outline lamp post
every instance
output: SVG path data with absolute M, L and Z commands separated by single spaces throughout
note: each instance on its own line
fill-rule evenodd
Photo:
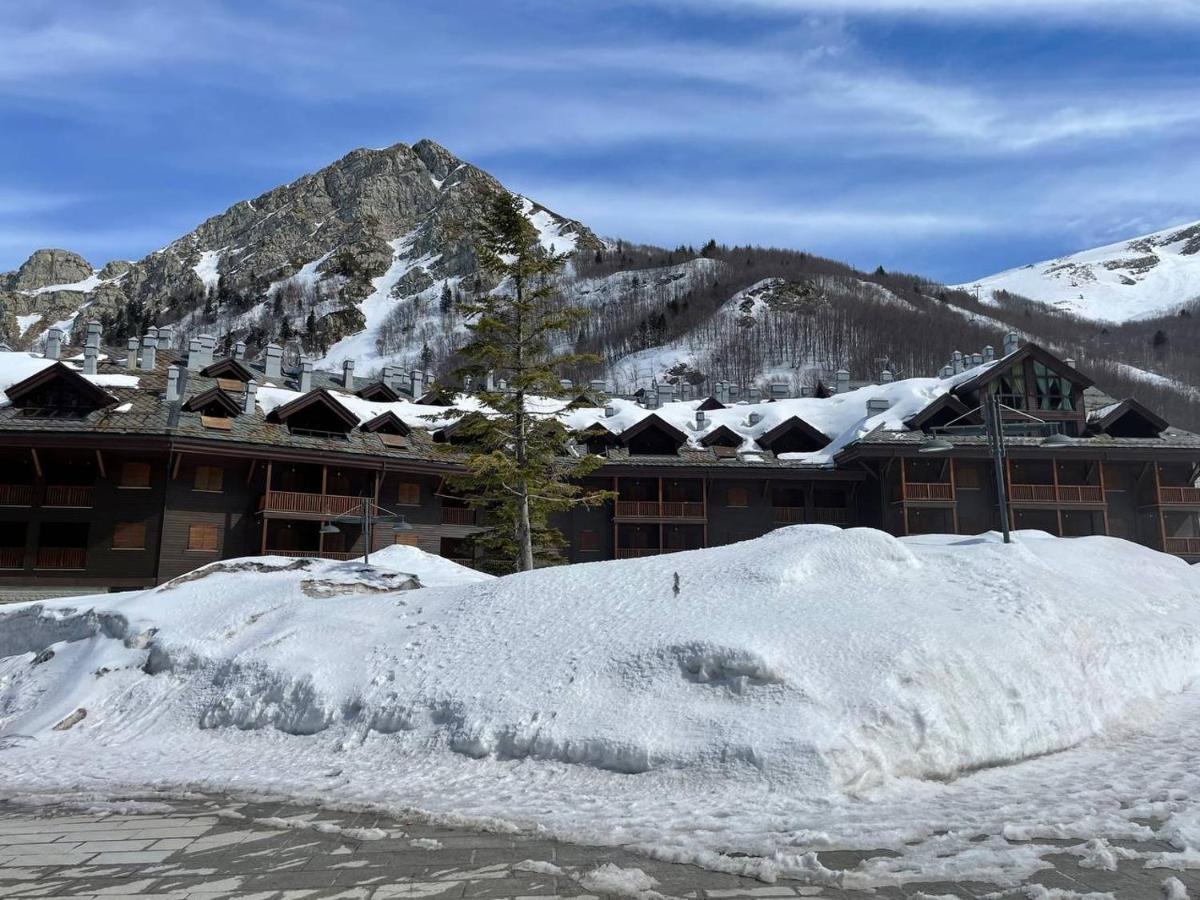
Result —
M 364 563 L 369 564 L 369 556 L 372 544 L 375 522 L 381 519 L 392 520 L 392 530 L 396 532 L 409 532 L 413 530 L 413 526 L 407 522 L 405 515 L 388 510 L 373 503 L 370 498 L 362 498 L 361 515 L 363 526 L 364 552 Z M 324 523 L 318 531 L 322 534 L 335 534 L 340 533 L 340 529 L 333 523 L 339 519 L 349 517 L 351 513 L 347 512 L 331 518 Z M 379 511 L 385 515 L 380 516 Z

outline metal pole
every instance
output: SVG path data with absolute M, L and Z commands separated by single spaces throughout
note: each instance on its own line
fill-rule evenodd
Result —
M 984 406 L 986 428 L 990 453 L 992 457 L 1003 541 L 1005 544 L 1011 543 L 1005 465 L 1006 450 L 1004 441 L 1002 411 L 999 399 L 995 394 L 988 394 L 987 400 Z
M 364 549 L 364 562 L 369 565 L 369 557 L 371 546 L 371 530 L 372 532 L 370 517 L 370 500 L 364 497 L 362 502 L 363 506 L 363 532 L 365 544 Z

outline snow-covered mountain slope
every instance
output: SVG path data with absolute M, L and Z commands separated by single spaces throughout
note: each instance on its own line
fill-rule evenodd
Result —
M 973 292 L 978 288 L 980 301 L 994 303 L 994 292 L 1003 291 L 1021 295 L 1087 318 L 1120 322 L 1169 313 L 1183 305 L 1200 298 L 1200 221 L 1102 247 L 1010 270 L 959 285 L 961 289 Z

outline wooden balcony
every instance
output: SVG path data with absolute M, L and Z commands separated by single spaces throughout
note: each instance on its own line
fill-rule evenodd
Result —
M 818 524 L 826 524 L 844 526 L 850 524 L 850 510 L 845 508 L 835 508 L 813 507 L 811 521 Z
M 30 484 L 6 484 L 0 486 L 0 507 L 31 507 L 34 502 L 34 486 Z
M 70 485 L 64 486 L 48 485 L 45 489 L 43 507 L 66 508 L 90 508 L 94 505 L 93 498 L 95 489 L 91 486 L 76 486 Z
M 0 569 L 22 569 L 24 566 L 25 547 L 0 547 Z
M 662 551 L 658 548 L 627 548 L 617 547 L 615 551 L 615 559 L 632 559 L 660 555 Z
M 442 506 L 441 511 L 441 523 L 449 525 L 465 525 L 472 526 L 477 524 L 477 510 L 470 507 L 464 507 Z
M 347 561 L 360 559 L 365 555 L 361 552 L 349 552 L 293 550 L 284 550 L 266 549 L 263 555 L 272 555 L 293 558 L 310 558 L 340 561 Z
M 1105 501 L 1102 487 L 1098 485 L 1064 485 L 1042 484 L 1011 484 L 1009 488 L 1010 502 L 1014 504 L 1027 505 L 1065 506 L 1074 505 L 1103 505 Z
M 779 524 L 800 524 L 806 522 L 805 507 L 801 506 L 797 507 L 784 507 L 776 506 L 773 510 L 774 523 Z
M 615 505 L 615 517 L 619 519 L 704 519 L 706 515 L 705 503 L 700 501 L 638 501 L 616 500 Z
M 81 570 L 86 568 L 86 548 L 80 547 L 39 547 L 36 552 L 34 567 L 38 569 L 69 570 Z
M 1164 486 L 1158 488 L 1158 504 L 1166 506 L 1195 506 L 1200 507 L 1200 488 L 1189 486 Z
M 1167 537 L 1165 540 L 1165 552 L 1181 556 L 1200 556 L 1200 537 Z
M 356 496 L 276 491 L 272 490 L 266 492 L 260 501 L 260 511 L 269 516 L 320 519 L 328 519 L 333 517 L 361 513 L 364 498 Z
M 913 503 L 955 503 L 955 489 L 953 484 L 948 482 L 903 482 L 902 502 Z

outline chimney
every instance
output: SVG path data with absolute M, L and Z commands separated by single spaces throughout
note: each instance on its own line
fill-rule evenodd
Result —
M 46 341 L 44 355 L 46 359 L 58 360 L 60 356 L 63 334 L 62 330 L 56 327 L 53 327 L 49 329 Z
M 241 361 L 245 358 L 246 350 L 246 344 L 242 341 L 238 341 L 234 346 L 233 353 L 232 355 L 234 360 Z
M 983 362 L 988 363 L 994 361 L 995 355 L 993 346 L 989 345 L 983 348 Z
M 1076 368 L 1076 360 L 1072 358 L 1066 358 L 1064 361 L 1068 367 L 1072 368 Z
M 889 370 L 884 370 L 881 374 L 880 382 L 886 384 L 891 383 L 894 381 L 894 377 L 893 373 Z
M 756 386 L 751 386 L 747 393 L 749 402 L 753 404 L 761 402 L 761 390 Z
M 589 384 L 591 392 L 595 395 L 601 395 L 607 393 L 607 384 L 605 380 L 591 380 Z
M 431 372 L 426 372 L 424 375 L 424 386 L 426 391 L 430 390 L 433 386 L 436 380 L 435 373 Z
M 607 405 L 604 410 L 605 417 L 612 417 L 616 415 L 615 407 L 611 405 Z
M 197 372 L 204 367 L 202 343 L 199 337 L 194 337 L 189 340 L 187 363 L 187 369 L 193 372 Z M 147 341 L 151 336 L 147 333 Z
M 646 409 L 657 409 L 658 405 L 658 395 L 655 389 L 652 388 L 647 390 L 644 395 L 644 405 Z
M 836 393 L 840 395 L 849 391 L 850 387 L 850 372 L 845 369 L 839 369 L 836 373 Z
M 99 350 L 98 346 L 89 343 L 85 346 L 84 351 L 83 374 L 88 375 L 95 375 L 97 372 L 97 359 Z M 91 334 L 88 339 L 91 340 Z
M 137 365 L 139 342 L 138 338 L 130 336 L 127 341 L 127 355 L 125 364 L 127 369 L 135 369 Z
M 312 390 L 312 384 L 313 364 L 311 360 L 304 357 L 301 361 L 301 368 L 299 378 L 299 391 L 303 393 L 307 393 Z
M 739 396 L 739 387 L 735 384 L 727 383 L 726 388 L 729 399 L 729 402 L 736 402 Z
M 944 379 L 950 377 L 954 374 L 952 366 L 947 365 L 943 366 L 939 373 L 940 377 Z
M 243 398 L 243 411 L 247 414 L 254 414 L 256 410 L 256 396 L 258 388 L 257 384 L 253 382 L 246 383 L 245 392 Z
M 569 392 L 573 389 L 573 380 L 566 378 L 562 378 L 564 379 L 560 379 L 559 384 L 564 391 Z
M 495 376 L 493 371 L 488 371 L 486 374 L 484 384 L 484 390 L 487 392 L 493 392 L 495 389 Z
M 658 405 L 661 406 L 672 401 L 674 396 L 674 390 L 672 386 L 668 384 L 658 385 L 657 392 L 658 398 Z
M 972 367 L 977 367 L 983 364 L 983 354 L 980 352 L 974 352 L 971 357 L 971 363 Z
M 813 390 L 810 386 L 805 385 L 801 387 L 800 394 L 801 398 L 808 398 L 812 396 Z
M 100 322 L 93 320 L 87 323 L 86 344 L 84 346 L 99 349 L 101 341 L 102 326 Z
M 867 413 L 868 417 L 874 416 L 886 412 L 890 405 L 888 399 L 883 397 L 868 398 L 867 405 Z
M 1005 357 L 1015 352 L 1019 349 L 1019 336 L 1014 332 L 1010 332 L 1005 335 L 1003 348 Z
M 502 393 L 506 391 L 508 387 L 507 381 L 503 379 L 498 379 L 496 387 L 497 391 Z
M 769 386 L 769 395 L 771 399 L 776 400 L 787 399 L 789 395 L 789 384 L 782 382 L 772 382 Z
M 756 425 L 760 422 L 762 418 L 761 414 L 755 412 L 751 412 L 747 419 L 747 423 L 750 427 Z
M 695 422 L 697 430 L 704 429 L 706 422 L 706 415 L 704 410 L 697 410 L 695 414 Z
M 181 371 L 179 367 L 173 365 L 168 368 L 167 373 L 167 381 L 165 397 L 165 402 L 177 402 L 180 398 L 180 379 Z
M 156 353 L 157 335 L 152 335 L 148 333 L 142 339 L 140 351 L 140 369 L 147 371 L 154 370 L 156 363 Z
M 955 350 L 952 355 L 951 365 L 953 374 L 958 374 L 964 372 L 963 359 L 963 355 L 960 351 Z
M 355 361 L 352 359 L 348 359 L 343 362 L 342 387 L 348 391 L 353 391 L 355 383 L 354 378 Z
M 690 382 L 681 382 L 680 389 L 681 387 L 681 398 L 684 400 L 689 400 L 693 398 L 694 391 L 693 386 Z
M 202 368 L 212 364 L 216 342 L 215 336 L 203 334 L 199 337 L 202 349 L 201 356 L 203 363 Z
M 269 343 L 265 349 L 265 367 L 264 371 L 267 378 L 273 378 L 278 379 L 282 377 L 282 359 L 283 351 L 282 347 L 274 343 Z
M 399 372 L 395 377 L 392 387 L 398 392 L 404 394 L 411 394 L 411 388 L 409 376 L 403 372 Z
M 157 335 L 156 339 L 157 349 L 166 351 L 172 349 L 173 345 L 173 326 L 160 326 L 157 331 Z
M 414 400 L 418 399 L 422 393 L 422 387 L 423 373 L 418 370 L 412 370 L 410 373 L 411 395 Z

